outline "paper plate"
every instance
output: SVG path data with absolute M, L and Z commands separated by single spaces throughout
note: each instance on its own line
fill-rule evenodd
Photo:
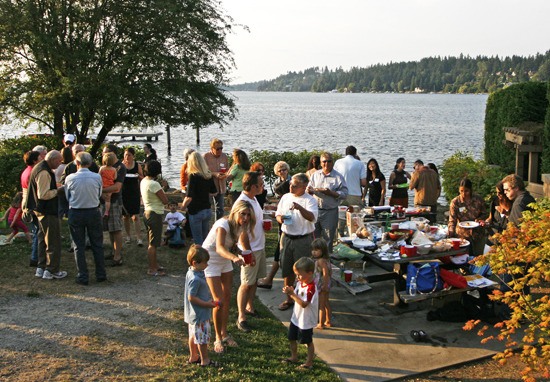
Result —
M 465 221 L 463 222 L 459 222 L 458 225 L 462 228 L 471 229 L 479 227 L 480 224 L 478 222 L 472 221 Z
M 352 237 L 340 237 L 339 239 L 340 241 L 345 243 L 349 243 L 353 242 L 354 238 Z
M 366 239 L 356 238 L 357 239 L 353 239 L 352 244 L 356 247 L 371 247 L 375 245 L 371 240 Z

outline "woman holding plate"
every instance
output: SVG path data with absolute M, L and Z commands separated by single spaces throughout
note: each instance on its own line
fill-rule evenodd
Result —
M 471 243 L 470 250 L 470 255 L 477 256 L 483 253 L 486 240 L 485 231 L 479 222 L 484 222 L 487 217 L 485 201 L 478 194 L 473 194 L 472 183 L 468 178 L 463 178 L 459 185 L 459 195 L 451 201 L 449 212 L 449 221 L 448 225 L 449 237 L 457 237 L 467 240 Z

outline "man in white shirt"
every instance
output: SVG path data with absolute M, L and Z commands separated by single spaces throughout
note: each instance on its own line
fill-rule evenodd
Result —
M 242 234 L 238 245 L 241 250 L 251 250 L 253 258 L 252 264 L 241 267 L 241 284 L 238 290 L 237 295 L 238 314 L 237 325 L 238 329 L 247 333 L 251 330 L 247 320 L 247 315 L 253 316 L 257 315 L 253 305 L 255 295 L 257 288 L 257 280 L 266 276 L 265 235 L 263 228 L 263 211 L 255 196 L 262 194 L 264 187 L 264 182 L 259 172 L 246 172 L 243 177 L 243 191 L 236 201 L 246 201 L 253 207 L 256 221 L 255 225 L 253 229 L 254 236 L 252 237 L 245 232 Z
M 334 169 L 333 159 L 330 153 L 325 152 L 321 154 L 321 169 L 312 174 L 308 185 L 307 192 L 315 197 L 318 203 L 318 218 L 315 227 L 315 237 L 321 237 L 327 241 L 330 254 L 332 251 L 333 243 L 338 224 L 338 207 L 341 201 L 346 199 L 348 192 L 346 183 L 342 175 Z
M 353 146 L 348 146 L 345 151 L 345 157 L 337 160 L 334 165 L 334 169 L 344 177 L 348 190 L 348 194 L 345 200 L 340 204 L 348 206 L 353 205 L 362 205 L 362 191 L 361 187 L 366 187 L 367 183 L 366 178 L 366 165 L 361 161 L 356 159 L 357 149 Z
M 313 234 L 318 215 L 318 205 L 316 199 L 305 192 L 308 184 L 308 179 L 305 174 L 300 173 L 293 176 L 290 183 L 290 193 L 283 195 L 278 205 L 275 216 L 278 222 L 282 225 L 281 229 L 282 233 L 280 245 L 281 251 L 281 268 L 285 286 L 293 286 L 295 281 L 295 275 L 293 269 L 294 263 L 300 258 L 305 257 L 309 257 L 311 253 L 311 243 L 313 239 Z M 294 301 L 287 295 L 287 299 L 279 305 L 279 310 L 287 310 L 293 305 Z
M 363 205 L 362 192 L 362 187 L 367 187 L 366 172 L 366 167 L 364 163 L 356 158 L 357 150 L 354 146 L 347 146 L 345 152 L 345 157 L 337 160 L 334 165 L 334 169 L 344 177 L 348 190 L 348 194 L 346 199 L 342 200 L 340 204 L 341 206 Z M 344 236 L 346 224 L 346 220 L 339 220 L 338 229 L 340 236 Z

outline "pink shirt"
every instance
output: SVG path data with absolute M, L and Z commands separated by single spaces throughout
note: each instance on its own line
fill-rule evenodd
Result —
M 211 172 L 216 173 L 220 173 L 220 164 L 224 164 L 226 170 L 229 171 L 228 163 L 228 159 L 225 153 L 223 153 L 217 157 L 212 154 L 212 152 L 208 152 L 204 154 L 204 158 Z M 220 179 L 213 175 L 213 179 L 217 189 L 218 193 L 225 194 L 226 192 L 226 181 L 224 177 L 224 179 Z

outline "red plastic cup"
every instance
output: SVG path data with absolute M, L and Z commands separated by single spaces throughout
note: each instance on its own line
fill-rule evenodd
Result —
M 413 257 L 417 255 L 417 249 L 415 246 L 411 245 L 408 245 L 404 246 L 405 250 L 405 254 L 409 257 Z
M 248 250 L 243 250 L 241 254 L 244 260 L 245 264 L 250 265 L 252 261 L 252 251 Z
M 220 168 L 220 171 L 219 172 L 223 174 L 225 174 L 227 170 L 226 168 Z
M 349 270 L 345 270 L 344 273 L 344 279 L 346 283 L 350 283 L 352 281 L 353 271 Z
M 456 238 L 455 238 L 451 239 L 451 240 L 453 247 L 454 250 L 458 250 L 460 247 L 461 240 Z
M 264 219 L 262 223 L 263 223 L 263 227 L 264 231 L 270 231 L 272 228 L 272 223 L 271 219 Z
M 405 246 L 401 246 L 400 249 L 400 254 L 406 254 L 406 250 Z

